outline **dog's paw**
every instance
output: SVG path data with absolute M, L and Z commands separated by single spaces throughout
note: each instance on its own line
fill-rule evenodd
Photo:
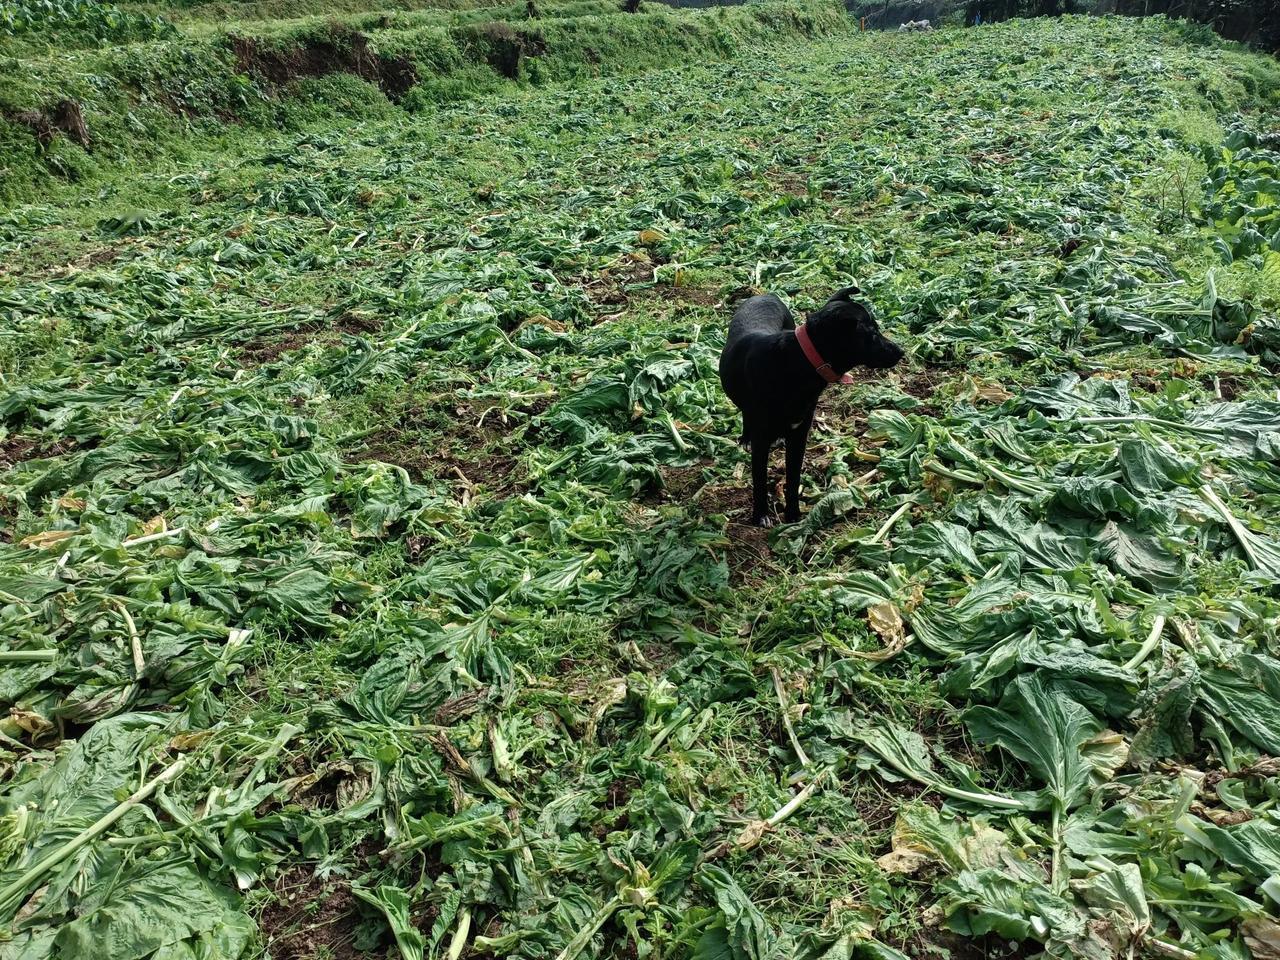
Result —
M 800 522 L 801 517 L 799 511 L 794 512 L 796 513 L 787 512 L 784 516 L 784 523 L 791 524 Z
M 752 525 L 762 528 L 769 528 L 774 525 L 774 521 L 772 517 L 768 515 L 756 517 L 752 519 Z

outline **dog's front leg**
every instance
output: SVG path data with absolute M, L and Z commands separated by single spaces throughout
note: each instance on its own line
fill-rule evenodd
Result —
M 798 522 L 800 518 L 799 505 L 799 488 L 803 461 L 806 450 L 807 439 L 812 421 L 812 413 L 798 425 L 789 429 L 785 437 L 786 451 L 786 471 L 784 484 L 785 500 L 784 521 L 788 523 Z
M 756 432 L 751 438 L 752 476 L 753 503 L 752 510 L 752 523 L 757 526 L 768 527 L 774 523 L 768 511 L 768 462 L 773 439 L 766 434 Z

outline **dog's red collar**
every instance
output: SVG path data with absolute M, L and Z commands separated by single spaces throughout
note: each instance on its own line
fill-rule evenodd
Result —
M 829 383 L 837 383 L 850 384 L 855 381 L 849 374 L 839 375 L 829 363 L 825 361 L 813 343 L 807 331 L 807 325 L 802 325 L 795 330 L 796 338 L 805 356 L 820 376 Z

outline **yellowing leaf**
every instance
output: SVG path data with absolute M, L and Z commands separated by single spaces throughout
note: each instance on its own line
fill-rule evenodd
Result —
M 48 719 L 39 713 L 32 711 L 14 708 L 10 709 L 10 719 L 23 730 L 32 735 L 33 740 L 38 739 L 44 734 L 54 729 L 54 724 Z
M 740 849 L 750 849 L 756 845 L 766 832 L 771 829 L 770 824 L 764 820 L 757 820 L 749 823 L 737 836 L 735 843 Z
M 994 403 L 1001 403 L 1012 398 L 1013 394 L 1000 385 L 995 383 L 984 382 L 979 385 L 977 392 L 978 399 Z
M 896 607 L 891 603 L 886 602 L 874 605 L 868 608 L 868 621 L 873 630 L 884 640 L 891 642 L 901 636 L 904 629 L 901 617 Z
M 905 631 L 905 625 L 897 608 L 893 603 L 885 602 L 867 607 L 868 622 L 871 628 L 884 642 L 884 648 L 878 651 L 851 651 L 852 655 L 862 659 L 877 661 L 888 660 L 909 646 L 910 640 Z
M 1129 754 L 1129 745 L 1120 734 L 1109 730 L 1104 730 L 1096 736 L 1081 745 L 1081 754 L 1093 768 L 1093 781 L 1099 784 L 1107 782 L 1114 777 L 1115 773 L 1127 762 Z
M 930 858 L 927 854 L 911 849 L 900 849 L 896 848 L 877 859 L 877 865 L 885 872 L 890 874 L 907 875 L 916 873 L 921 867 L 929 862 Z
M 652 246 L 666 239 L 666 236 L 660 231 L 651 228 L 649 229 L 641 230 L 638 235 L 639 243 L 645 246 Z
M 523 322 L 521 326 L 535 325 L 540 326 L 557 333 L 562 333 L 566 331 L 567 327 L 562 321 L 555 320 L 543 314 L 537 314 L 530 317 Z
M 991 403 L 1001 403 L 1011 398 L 1013 394 L 997 383 L 985 381 L 966 375 L 961 378 L 956 393 L 957 397 L 975 403 L 979 401 Z
M 921 803 L 912 803 L 901 808 L 894 827 L 891 852 L 879 858 L 878 862 L 887 872 L 912 873 L 925 864 L 934 862 L 942 864 L 950 870 L 1016 869 L 1021 859 L 1010 845 L 1007 836 L 981 819 L 959 819 Z
M 208 730 L 202 730 L 176 734 L 169 742 L 170 749 L 181 752 L 192 749 L 199 745 L 211 735 L 212 731 Z
M 47 549 L 77 535 L 80 531 L 76 530 L 55 530 L 34 534 L 25 538 L 19 542 L 19 546 L 28 547 L 35 549 Z

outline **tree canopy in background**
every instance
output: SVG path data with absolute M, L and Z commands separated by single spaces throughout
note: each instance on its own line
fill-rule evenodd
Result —
M 1255 44 L 1273 52 L 1280 50 L 1280 4 L 1273 0 L 849 0 L 848 7 L 855 16 L 865 17 L 869 27 L 884 28 L 914 19 L 928 18 L 935 22 L 957 19 L 968 25 L 1025 17 L 1054 16 L 1085 13 L 1099 15 L 1150 16 L 1161 15 L 1207 25 L 1226 38 Z

